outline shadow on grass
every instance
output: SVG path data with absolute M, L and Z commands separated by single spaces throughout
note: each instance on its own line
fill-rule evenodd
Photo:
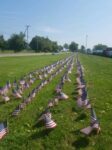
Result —
M 76 135 L 80 135 L 80 130 L 78 129 L 76 130 L 71 132 L 71 133 Z
M 50 130 L 45 129 L 43 130 L 38 133 L 33 134 L 31 137 L 31 139 L 35 140 L 38 139 L 43 138 L 49 135 L 50 133 L 51 131 L 52 133 L 52 129 Z
M 72 106 L 72 111 L 78 113 L 78 112 L 81 113 L 82 109 L 74 106 L 73 108 Z
M 51 111 L 54 115 L 55 114 L 63 113 L 63 110 L 60 108 L 56 108 L 56 105 L 54 109 L 51 109 Z
M 88 146 L 89 144 L 89 139 L 86 137 L 79 137 L 76 141 L 71 144 L 77 149 L 84 148 Z
M 79 114 L 81 115 L 79 116 L 74 120 L 77 121 L 83 120 L 87 117 L 85 113 L 81 113 L 83 114 Z
M 75 85 L 77 85 L 76 81 L 74 84 Z
M 36 123 L 33 127 L 34 128 L 39 128 L 43 126 L 44 126 L 44 122 L 42 121 L 40 121 Z
M 4 101 L 0 101 L 0 105 L 2 105 L 6 103 Z
M 72 95 L 77 95 L 78 93 L 76 90 L 75 91 L 70 94 Z

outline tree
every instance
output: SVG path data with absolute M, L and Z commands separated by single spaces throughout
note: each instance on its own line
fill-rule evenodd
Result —
M 87 50 L 87 54 L 91 54 L 91 49 L 89 47 Z
M 18 52 L 24 49 L 25 47 L 25 42 L 26 44 L 25 40 L 25 36 L 21 31 L 20 34 L 13 34 L 10 38 L 9 40 L 8 38 L 8 48 L 15 51 L 16 52 Z
M 62 45 L 58 45 L 58 51 L 62 51 L 63 50 L 63 46 Z
M 52 52 L 53 48 L 53 44 L 51 40 L 48 38 L 43 38 L 42 45 L 43 43 L 43 47 L 42 51 L 45 52 Z M 54 45 L 55 45 L 55 44 L 54 43 Z M 54 46 L 54 48 L 55 48 L 55 47 Z
M 34 52 L 57 52 L 58 50 L 58 46 L 57 42 L 53 41 L 52 41 L 48 38 L 37 36 L 36 36 L 33 38 L 32 39 L 30 43 L 30 47 L 34 50 L 36 51 Z
M 66 49 L 69 49 L 69 45 L 66 43 L 62 46 Z
M 69 44 L 69 49 L 73 52 L 79 51 L 78 50 L 78 44 L 74 42 L 71 42 L 70 46 Z
M 0 35 L 0 49 L 3 50 L 5 49 L 6 45 L 6 43 L 3 36 L 4 35 Z
M 93 47 L 93 51 L 98 50 L 104 50 L 108 47 L 106 46 L 108 45 L 98 44 Z
M 58 52 L 59 48 L 58 50 L 59 47 L 56 41 L 55 43 L 53 40 L 52 45 L 52 52 Z
M 80 52 L 85 53 L 86 51 L 85 46 L 83 45 L 81 45 Z
M 39 38 L 40 37 L 37 36 L 33 37 L 30 43 L 30 45 L 31 49 L 36 50 L 34 51 L 38 52 L 40 48 L 41 51 L 40 43 L 39 42 Z

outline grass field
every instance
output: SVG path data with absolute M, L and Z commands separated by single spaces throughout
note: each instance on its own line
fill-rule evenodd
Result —
M 82 109 L 77 108 L 75 98 L 74 99 L 76 76 L 75 77 L 76 69 L 76 65 L 74 65 L 74 68 L 69 76 L 72 81 L 71 83 L 65 83 L 64 88 L 64 92 L 70 96 L 69 100 L 60 102 L 59 105 L 51 109 L 53 117 L 57 124 L 57 128 L 50 132 L 46 131 L 44 126 L 35 126 L 37 120 L 39 115 L 46 106 L 48 101 L 54 97 L 54 90 L 56 86 L 59 82 L 65 70 L 53 79 L 52 82 L 42 89 L 35 99 L 31 104 L 27 106 L 25 110 L 21 112 L 19 117 L 15 118 L 11 117 L 10 115 L 14 108 L 19 104 L 21 100 L 12 100 L 6 104 L 2 103 L 0 105 L 0 120 L 8 119 L 9 125 L 9 132 L 5 138 L 0 142 L 0 150 L 58 150 L 56 149 L 65 150 L 73 150 L 77 149 L 80 150 L 84 149 L 89 150 L 111 150 L 112 132 L 111 134 L 112 125 L 111 121 L 112 107 L 112 78 L 111 80 L 112 72 L 112 59 L 94 56 L 82 55 L 80 54 L 79 58 L 85 69 L 85 78 L 87 82 L 88 92 L 89 97 L 91 102 L 95 109 L 98 118 L 99 118 L 102 131 L 99 135 L 93 135 L 89 137 L 84 136 L 80 133 L 80 129 L 89 125 L 89 112 Z M 4 85 L 6 80 L 9 79 L 13 81 L 16 76 L 17 79 L 29 72 L 55 62 L 66 57 L 68 55 L 50 55 L 46 56 L 31 56 L 0 58 L 0 85 Z
M 39 68 L 41 68 L 45 66 L 53 63 L 65 57 L 66 56 L 67 56 L 66 54 L 62 55 L 54 55 L 48 54 L 50 55 L 34 56 L 28 56 L 6 57 L 0 58 L 0 84 L 1 86 L 5 84 L 7 80 L 14 81 L 15 77 L 18 79 L 19 78 L 26 74 Z
M 93 105 L 96 111 L 98 118 L 99 118 L 102 130 L 100 135 L 91 138 L 91 139 L 95 145 L 94 149 L 96 149 L 107 150 L 105 149 L 111 150 L 112 135 L 111 131 L 112 127 L 111 117 L 112 113 L 112 78 L 111 80 L 112 74 L 112 59 L 103 57 L 93 56 L 82 55 L 81 57 L 80 55 L 80 59 L 82 63 L 85 67 L 86 73 L 86 77 L 85 77 L 88 84 L 88 91 L 91 102 Z

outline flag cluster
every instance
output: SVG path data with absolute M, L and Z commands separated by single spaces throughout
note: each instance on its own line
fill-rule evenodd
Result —
M 7 81 L 5 85 L 2 87 L 0 87 L 0 96 L 2 97 L 3 101 L 7 102 L 11 100 L 12 96 L 16 99 L 21 99 L 24 97 L 22 96 L 24 91 L 30 87 L 35 81 L 40 80 L 46 80 L 51 73 L 52 75 L 56 68 L 57 68 L 61 65 L 65 65 L 63 64 L 66 63 L 70 58 L 69 56 L 68 58 L 61 60 L 60 60 L 55 63 L 48 66 L 46 66 L 41 69 L 36 70 L 32 72 L 30 72 L 26 75 L 22 77 L 17 81 L 15 77 L 15 79 L 13 83 L 10 83 L 10 81 Z M 49 78 L 52 79 L 52 78 L 53 77 Z
M 97 134 L 98 132 L 99 134 L 100 128 L 99 122 L 96 116 L 96 114 L 94 108 L 92 108 L 90 101 L 88 97 L 86 83 L 84 79 L 84 68 L 81 64 L 78 58 L 78 54 L 77 53 L 76 61 L 77 71 L 76 75 L 77 75 L 76 79 L 77 85 L 76 89 L 78 94 L 77 98 L 76 102 L 77 100 L 77 103 L 78 107 L 85 108 L 85 109 L 89 109 L 90 111 L 90 126 L 87 127 L 83 129 L 81 129 L 81 132 L 87 135 L 91 134 L 94 130 Z
M 51 129 L 56 128 L 57 124 L 53 119 L 51 111 L 51 108 L 58 105 L 62 100 L 66 101 L 69 97 L 68 95 L 63 92 L 63 87 L 66 82 L 71 82 L 71 80 L 68 75 L 72 73 L 72 71 L 74 63 L 74 56 L 70 56 L 65 59 L 55 62 L 55 63 L 38 70 L 31 72 L 28 74 L 22 77 L 17 81 L 15 77 L 15 79 L 13 83 L 11 85 L 10 81 L 7 81 L 6 85 L 2 87 L 0 87 L 0 95 L 5 102 L 11 101 L 10 100 L 12 95 L 15 99 L 22 99 L 22 101 L 15 109 L 12 113 L 12 116 L 18 116 L 23 109 L 35 99 L 36 96 L 42 88 L 46 86 L 49 82 L 51 82 L 53 78 L 63 71 L 66 67 L 66 70 L 60 81 L 56 87 L 55 90 L 55 94 L 54 98 L 50 99 L 45 109 L 41 114 L 38 120 L 38 122 L 43 121 L 46 129 Z M 88 135 L 94 131 L 96 131 L 96 133 L 99 133 L 100 129 L 99 121 L 98 120 L 94 109 L 92 106 L 88 97 L 87 87 L 86 83 L 84 79 L 84 68 L 81 64 L 79 60 L 77 54 L 76 61 L 77 71 L 76 76 L 77 88 L 76 86 L 77 93 L 77 97 L 76 101 L 79 108 L 82 108 L 90 110 L 90 125 L 87 127 L 80 130 L 84 134 Z M 0 123 L 0 139 L 2 139 L 6 134 L 8 130 L 7 125 L 7 123 L 2 122 L 4 123 Z M 40 80 L 40 83 L 34 88 L 32 90 L 25 99 L 22 94 L 29 88 L 30 88 L 32 84 L 34 84 L 36 80 Z
M 21 111 L 22 110 L 30 103 L 33 101 L 36 95 L 37 94 L 38 94 L 41 89 L 47 84 L 57 75 L 65 68 L 66 65 L 67 67 L 71 60 L 71 57 L 69 57 L 65 59 L 57 62 L 54 64 L 50 65 L 50 67 L 45 67 L 40 71 L 42 72 L 41 75 L 42 78 L 40 84 L 35 87 L 31 92 L 32 93 L 29 93 L 28 97 L 24 99 L 23 97 L 23 100 L 16 108 L 13 112 L 12 115 L 14 116 L 18 116 Z M 25 82 L 22 78 L 20 81 L 21 86 L 23 87 L 23 86 L 26 81 Z M 18 98 L 20 96 L 19 94 L 21 93 L 17 93 L 14 91 L 15 94 L 18 94 Z M 34 75 L 30 74 L 30 78 Z M 23 89 L 25 88 L 20 88 Z M 61 94 L 63 94 L 62 92 Z
M 70 64 L 72 56 L 71 58 L 71 56 L 61 60 L 60 60 L 56 62 L 55 63 L 38 70 L 31 72 L 26 75 L 22 77 L 17 81 L 15 77 L 15 79 L 13 83 L 10 83 L 10 81 L 7 81 L 6 85 L 2 87 L 0 87 L 0 97 L 6 102 L 10 101 L 12 97 L 16 99 L 22 99 L 22 101 L 15 109 L 12 113 L 12 116 L 18 116 L 21 111 L 22 110 L 30 103 L 34 100 L 35 97 L 38 92 L 56 76 L 64 70 L 64 68 L 68 67 L 70 72 Z M 56 127 L 56 124 L 48 114 L 48 113 L 43 114 L 46 128 L 52 128 Z M 36 80 L 40 80 L 40 83 L 34 88 L 32 90 L 25 99 L 23 96 L 23 94 Z M 0 129 L 0 140 L 7 132 L 7 128 L 6 124 L 2 123 L 1 122 Z M 55 97 L 53 101 L 53 105 L 58 105 L 58 97 Z M 66 77 L 64 77 L 66 80 L 67 82 L 69 79 L 66 74 Z M 49 105 L 48 107 L 52 105 L 49 101 Z
M 56 87 L 55 91 L 56 95 L 53 99 L 49 100 L 49 101 L 46 108 L 45 109 L 41 114 L 39 120 L 38 118 L 38 122 L 41 121 L 43 121 L 46 129 L 52 129 L 56 127 L 57 126 L 56 122 L 52 119 L 52 115 L 50 111 L 50 109 L 54 107 L 55 106 L 57 106 L 60 100 L 65 100 L 69 98 L 68 95 L 67 95 L 63 92 L 62 91 L 63 86 L 65 82 L 71 82 L 71 81 L 68 76 L 68 74 L 70 74 L 73 68 L 73 63 L 74 61 L 72 56 L 71 59 L 66 63 L 67 64 L 63 66 L 67 68 L 67 69 L 63 76 L 62 77 L 60 82 Z

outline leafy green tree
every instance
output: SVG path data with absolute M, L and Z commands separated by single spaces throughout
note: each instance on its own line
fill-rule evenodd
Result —
M 98 50 L 104 50 L 108 47 L 106 46 L 108 45 L 98 44 L 93 47 L 93 51 Z
M 69 49 L 73 52 L 79 51 L 78 50 L 78 44 L 74 42 L 71 42 L 70 46 L 69 44 Z
M 0 49 L 3 50 L 6 48 L 6 42 L 3 35 L 0 35 Z
M 91 49 L 89 47 L 87 50 L 87 54 L 91 54 Z
M 52 42 L 52 52 L 58 52 L 59 48 L 58 50 L 59 47 L 57 43 L 58 42 Z
M 33 37 L 30 43 L 30 47 L 36 52 L 56 52 L 58 50 L 58 46 L 57 42 L 52 41 L 48 38 L 38 36 L 34 36 L 36 37 Z
M 31 49 L 35 50 L 37 53 L 40 46 L 39 45 L 38 36 L 34 36 L 36 37 L 33 37 L 30 43 L 30 45 Z
M 85 53 L 86 51 L 85 46 L 83 45 L 81 45 L 80 52 Z
M 63 50 L 63 46 L 62 45 L 58 45 L 58 51 L 59 51 Z
M 66 43 L 62 46 L 66 49 L 69 49 L 69 45 Z
M 25 42 L 26 44 L 25 40 L 25 36 L 21 31 L 20 34 L 14 34 L 9 38 L 11 39 L 8 39 L 7 43 L 8 41 L 8 48 L 15 51 L 16 52 L 18 52 L 24 49 L 25 49 Z
M 43 38 L 43 42 L 42 40 L 43 46 L 43 51 L 46 52 L 52 52 L 52 44 L 51 40 L 50 40 L 47 38 Z

